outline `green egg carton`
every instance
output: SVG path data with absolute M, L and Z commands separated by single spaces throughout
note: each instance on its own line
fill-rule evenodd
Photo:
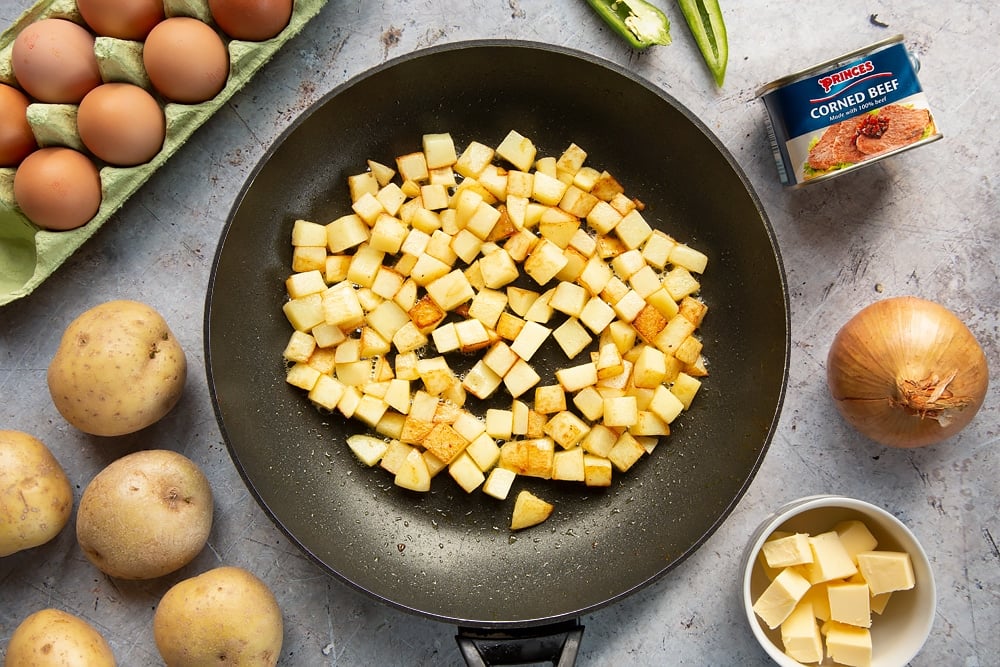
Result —
M 323 7 L 328 0 L 295 0 L 290 22 L 281 33 L 269 40 L 257 42 L 233 40 L 219 32 L 227 45 L 230 57 L 229 78 L 223 90 L 210 100 L 197 104 L 165 103 L 166 135 L 162 149 L 150 162 L 134 167 L 113 167 L 99 163 L 102 186 L 102 202 L 96 216 L 81 227 L 67 231 L 48 231 L 35 226 L 17 206 L 13 194 L 14 168 L 0 168 L 0 306 L 27 296 L 43 282 L 107 221 L 111 216 L 207 120 L 222 106 L 288 41 L 300 31 Z M 134 83 L 152 91 L 141 61 L 142 42 L 96 37 L 95 51 L 103 80 Z M 82 144 L 76 131 L 76 105 L 34 103 L 29 106 L 28 119 L 40 146 L 59 145 L 82 149 Z M 45 18 L 65 18 L 87 27 L 73 0 L 42 0 L 25 12 L 0 35 L 0 82 L 18 87 L 11 63 L 12 45 L 19 32 L 30 23 Z M 189 16 L 213 25 L 206 0 L 166 0 L 165 7 L 166 16 Z

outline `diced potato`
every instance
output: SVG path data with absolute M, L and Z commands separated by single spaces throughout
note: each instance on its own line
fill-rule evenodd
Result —
M 467 453 L 463 452 L 454 459 L 448 466 L 448 470 L 450 475 L 467 493 L 471 493 L 482 485 L 486 478 L 474 461 Z
M 497 147 L 495 152 L 497 156 L 509 162 L 517 169 L 524 172 L 530 171 L 535 160 L 536 148 L 532 141 L 515 130 L 511 130 Z
M 653 396 L 647 408 L 667 424 L 672 423 L 681 412 L 685 409 L 684 405 L 678 397 L 665 385 L 659 385 L 654 390 Z
M 457 153 L 452 136 L 448 133 L 432 133 L 423 135 L 422 140 L 422 146 L 425 157 L 425 162 L 428 169 L 437 169 L 448 166 L 454 165 L 458 160 Z
M 663 277 L 662 282 L 663 286 L 675 301 L 679 301 L 685 297 L 700 291 L 700 283 L 691 274 L 687 269 L 681 266 L 676 266 Z
M 428 165 L 426 158 L 423 152 L 414 152 L 396 157 L 396 165 L 401 178 L 405 181 L 412 181 L 418 183 L 428 180 L 429 176 Z
M 586 290 L 582 287 L 573 283 L 565 282 L 561 282 L 556 286 L 550 301 L 550 307 L 571 317 L 579 317 L 588 300 L 588 295 Z
M 455 269 L 449 273 L 433 281 L 426 286 L 427 293 L 439 307 L 446 311 L 450 311 L 473 298 L 475 294 L 468 280 L 460 270 Z
M 544 426 L 543 432 L 564 449 L 571 449 L 577 446 L 591 428 L 587 424 L 572 412 L 565 410 L 553 416 Z
M 536 322 L 528 321 L 511 344 L 511 348 L 519 357 L 528 362 L 552 332 L 552 330 Z
M 520 274 L 517 265 L 507 251 L 502 248 L 498 248 L 479 259 L 479 269 L 482 274 L 483 282 L 486 287 L 493 289 L 498 289 L 507 285 L 517 279 Z
M 553 460 L 553 468 L 552 479 L 556 480 L 571 481 L 585 481 L 585 476 L 584 451 L 578 447 L 577 448 L 555 452 Z
M 618 438 L 614 445 L 608 453 L 607 457 L 614 467 L 621 472 L 626 472 L 646 453 L 645 450 L 635 437 L 625 430 Z
M 670 426 L 655 413 L 647 410 L 639 410 L 637 422 L 628 428 L 628 432 L 637 438 L 648 436 L 654 436 L 658 437 L 670 435 Z
M 597 456 L 590 454 L 583 454 L 584 476 L 585 485 L 592 487 L 607 487 L 611 485 L 613 468 L 610 460 L 606 458 Z
M 698 379 L 691 376 L 686 373 L 682 372 L 677 375 L 671 388 L 671 392 L 677 397 L 684 406 L 685 410 L 689 409 L 698 390 L 700 389 L 701 383 Z
M 505 312 L 501 314 L 496 327 L 496 332 L 500 338 L 509 341 L 513 341 L 521 331 L 525 323 L 523 319 L 509 313 Z
M 484 432 L 480 434 L 472 440 L 464 452 L 469 455 L 481 471 L 487 471 L 494 467 L 499 459 L 500 455 L 500 448 L 494 439 L 488 434 Z
M 586 330 L 575 317 L 571 317 L 553 331 L 553 336 L 569 359 L 573 359 L 589 345 L 593 340 Z
M 522 490 L 516 498 L 510 526 L 511 530 L 521 530 L 544 522 L 552 513 L 554 506 L 526 490 Z
M 501 467 L 494 467 L 490 472 L 485 482 L 482 487 L 484 493 L 500 500 L 505 500 L 509 494 L 511 488 L 516 478 L 516 473 Z
M 520 475 L 550 479 L 552 474 L 553 459 L 555 450 L 555 442 L 549 438 L 544 437 L 524 440 L 517 440 L 504 443 L 501 447 L 499 465 Z
M 485 167 L 491 163 L 494 157 L 494 149 L 478 142 L 472 141 L 466 147 L 455 163 L 455 171 L 461 175 L 467 177 L 475 178 L 480 174 Z
M 679 267 L 682 267 L 691 272 L 696 273 L 703 273 L 707 265 L 708 258 L 705 254 L 685 244 L 675 244 L 671 249 L 669 256 L 669 262 Z
M 510 439 L 512 435 L 513 416 L 511 411 L 497 408 L 491 408 L 486 410 L 485 431 L 491 438 L 505 440 Z
M 360 434 L 355 434 L 347 438 L 347 443 L 349 447 L 358 459 L 367 466 L 371 467 L 378 464 L 388 449 L 388 444 L 384 439 L 368 435 Z
M 423 446 L 443 462 L 450 463 L 467 447 L 468 441 L 455 431 L 451 425 L 439 422 L 433 426 L 427 436 L 422 442 Z
M 629 427 L 636 423 L 638 416 L 638 408 L 636 404 L 636 400 L 634 396 L 620 396 L 622 397 L 608 398 L 604 400 L 603 422 L 606 426 L 613 427 Z
M 542 324 L 547 323 L 552 317 L 555 311 L 551 306 L 551 298 L 554 292 L 554 287 L 543 293 L 536 299 L 531 304 L 527 311 L 523 314 L 524 319 L 530 321 Z
M 574 393 L 598 383 L 598 378 L 596 365 L 592 362 L 585 363 L 570 367 L 562 368 L 556 371 L 556 377 L 563 389 L 570 393 Z
M 374 195 L 380 187 L 374 174 L 369 171 L 364 173 L 351 175 L 347 178 L 349 194 L 352 201 L 356 201 L 365 194 L 369 194 Z
M 303 363 L 307 362 L 317 346 L 316 340 L 311 334 L 301 331 L 295 330 L 290 337 L 283 352 L 283 357 L 287 360 L 293 362 L 299 362 Z
M 430 490 L 431 476 L 425 460 L 420 450 L 413 448 L 407 454 L 405 458 L 396 470 L 394 482 L 397 486 L 418 492 L 426 492 Z
M 587 302 L 581 310 L 579 318 L 582 323 L 595 334 L 599 334 L 609 327 L 616 316 L 615 310 L 602 299 L 598 296 L 593 296 Z
M 411 321 L 402 326 L 393 336 L 392 342 L 398 353 L 404 353 L 418 350 L 423 347 L 428 343 L 428 339 L 414 323 Z
M 525 272 L 534 279 L 537 284 L 544 285 L 550 281 L 565 266 L 568 261 L 564 255 L 561 248 L 546 239 L 541 239 L 535 246 L 524 262 L 523 267 Z
M 399 471 L 410 452 L 415 451 L 415 447 L 397 440 L 390 440 L 384 453 L 378 463 L 381 467 L 394 475 Z
M 379 190 L 375 197 L 389 215 L 394 216 L 398 215 L 403 204 L 407 198 L 407 194 L 396 183 L 388 183 Z
M 584 417 L 592 422 L 598 422 L 603 414 L 603 398 L 594 386 L 587 386 L 575 393 L 572 401 L 574 405 Z

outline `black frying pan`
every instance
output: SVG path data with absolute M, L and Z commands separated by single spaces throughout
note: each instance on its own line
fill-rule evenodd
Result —
M 704 125 L 663 92 L 618 67 L 575 52 L 534 44 L 480 41 L 428 49 L 397 59 L 338 88 L 296 121 L 261 161 L 234 207 L 217 252 L 206 307 L 206 365 L 216 414 L 235 463 L 258 502 L 289 538 L 332 575 L 390 605 L 437 620 L 488 629 L 528 628 L 572 619 L 620 599 L 660 577 L 699 547 L 720 525 L 744 493 L 765 455 L 783 398 L 789 351 L 787 294 L 777 248 L 767 218 L 741 169 Z M 290 228 L 296 217 L 325 222 L 347 212 L 346 176 L 365 170 L 368 158 L 392 164 L 393 157 L 419 149 L 422 133 L 450 132 L 460 147 L 475 139 L 495 146 L 511 128 L 535 140 L 543 154 L 557 155 L 573 141 L 589 152 L 588 163 L 608 170 L 647 204 L 645 218 L 710 255 L 701 295 L 711 308 L 701 331 L 711 372 L 691 410 L 674 423 L 672 436 L 606 491 L 529 479 L 517 482 L 555 503 L 556 511 L 546 523 L 512 537 L 508 529 L 512 503 L 463 492 L 445 475 L 434 480 L 432 492 L 418 495 L 395 487 L 388 472 L 359 465 L 343 441 L 358 425 L 313 409 L 302 392 L 285 384 L 281 353 L 291 330 L 281 311 L 290 263 Z M 557 355 L 536 355 L 543 378 L 559 365 Z

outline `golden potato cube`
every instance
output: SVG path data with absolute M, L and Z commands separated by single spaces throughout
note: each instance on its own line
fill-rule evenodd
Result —
M 569 186 L 554 176 L 545 173 L 541 171 L 535 171 L 532 185 L 532 199 L 546 206 L 554 207 L 559 205 Z
M 347 280 L 360 286 L 370 288 L 374 281 L 375 276 L 384 258 L 385 253 L 367 244 L 362 244 L 355 251 L 348 268 Z
M 620 321 L 615 321 L 608 325 L 607 333 L 610 338 L 618 347 L 620 352 L 624 355 L 629 350 L 635 347 L 637 334 L 634 328 L 628 323 Z
M 311 332 L 318 348 L 334 348 L 346 339 L 345 335 L 339 327 L 322 322 L 322 323 L 312 328 Z
M 435 183 L 429 183 L 421 186 L 421 192 L 420 196 L 424 210 L 437 211 L 447 208 L 449 203 L 449 195 L 446 185 Z M 417 215 L 415 211 L 414 215 Z
M 291 299 L 296 299 L 313 294 L 320 293 L 326 290 L 327 286 L 322 272 L 318 270 L 313 270 L 302 273 L 295 273 L 291 275 L 286 279 L 285 284 L 288 295 Z
M 409 223 L 412 229 L 417 230 L 429 235 L 442 228 L 441 216 L 436 212 L 424 207 L 415 208 L 409 221 Z
M 557 178 L 558 171 L 556 158 L 552 156 L 544 156 L 537 159 L 536 160 L 534 165 L 536 173 L 540 172 L 552 178 Z
M 652 344 L 660 333 L 666 326 L 668 321 L 658 309 L 648 304 L 646 304 L 631 322 L 632 326 L 640 337 L 646 342 Z
M 296 247 L 303 246 L 316 246 L 325 247 L 327 243 L 327 234 L 325 225 L 302 219 L 296 219 L 293 224 L 291 236 L 291 244 Z
M 456 269 L 426 285 L 427 293 L 439 307 L 446 311 L 453 310 L 462 304 L 472 299 L 475 295 L 470 283 L 461 270 Z
M 556 280 L 564 282 L 576 282 L 578 278 L 585 268 L 588 258 L 572 247 L 564 249 L 563 254 L 567 261 L 562 269 L 555 276 Z
M 586 330 L 575 317 L 571 317 L 553 331 L 553 337 L 561 347 L 563 351 L 569 359 L 573 359 L 589 345 L 593 340 Z
M 366 326 L 362 328 L 360 338 L 361 348 L 361 355 L 363 359 L 370 359 L 381 356 L 388 353 L 391 349 L 391 345 L 389 341 L 381 336 L 378 332 L 371 327 Z
M 440 306 L 428 295 L 424 295 L 407 312 L 407 316 L 418 329 L 422 332 L 428 332 L 432 330 L 445 318 L 446 314 L 445 310 Z
M 509 162 L 517 169 L 525 172 L 530 171 L 534 163 L 537 150 L 532 141 L 515 130 L 511 130 L 496 148 L 495 155 Z
M 571 182 L 568 186 L 563 196 L 558 205 L 562 209 L 579 218 L 585 218 L 590 212 L 600 201 L 596 197 L 580 188 Z
M 624 372 L 623 358 L 619 349 L 613 342 L 608 342 L 599 347 L 595 364 L 598 379 L 602 379 L 619 375 Z
M 501 445 L 499 465 L 521 475 L 547 479 L 551 478 L 555 445 L 554 441 L 546 437 L 511 441 Z
M 393 301 L 383 301 L 366 315 L 366 323 L 387 341 L 391 341 L 396 332 L 410 320 L 409 314 Z
M 655 291 L 646 298 L 647 304 L 655 308 L 668 321 L 678 314 L 679 310 L 678 304 L 663 287 Z
M 346 280 L 351 258 L 351 255 L 344 255 L 334 254 L 327 256 L 324 267 L 324 276 L 327 283 L 332 284 Z
M 427 463 L 420 450 L 412 447 L 397 468 L 394 479 L 395 485 L 416 492 L 426 492 L 430 490 L 431 478 Z
M 588 362 L 580 365 L 560 369 L 556 371 L 556 378 L 565 391 L 572 393 L 578 392 L 586 387 L 592 386 L 596 384 L 598 380 L 596 365 L 592 362 Z
M 600 172 L 594 168 L 584 165 L 574 174 L 572 184 L 587 192 L 591 192 L 595 184 L 600 177 Z
M 546 206 L 542 211 L 538 224 L 538 234 L 564 249 L 568 246 L 575 233 L 580 230 L 580 219 L 555 206 Z
M 366 192 L 353 202 L 351 207 L 357 218 L 368 226 L 373 225 L 378 216 L 386 213 L 385 207 L 378 199 L 375 193 L 370 193 Z M 330 231 L 328 226 L 328 236 Z
M 552 479 L 566 481 L 585 481 L 584 451 L 577 446 L 572 449 L 555 452 L 553 459 L 553 466 Z
M 611 265 L 617 275 L 621 280 L 626 281 L 634 274 L 642 268 L 647 267 L 646 263 L 638 249 L 630 249 L 618 255 L 611 260 Z
M 699 355 L 698 359 L 694 363 L 685 365 L 678 369 L 693 377 L 706 377 L 708 374 L 707 363 L 703 355 Z
M 486 410 L 485 425 L 485 432 L 492 438 L 504 440 L 510 439 L 512 435 L 513 414 L 510 410 L 494 408 L 490 408 Z
M 467 229 L 482 240 L 486 240 L 490 235 L 501 218 L 501 212 L 496 208 L 485 202 L 480 202 L 466 222 L 463 228 Z
M 395 170 L 388 166 L 376 161 L 370 159 L 366 161 L 370 171 L 378 183 L 379 187 L 383 187 L 393 179 L 395 175 Z
M 494 467 L 490 472 L 482 488 L 484 493 L 500 500 L 505 500 L 516 478 L 516 473 L 501 467 Z
M 676 377 L 671 387 L 671 391 L 681 402 L 684 406 L 685 410 L 689 409 L 698 390 L 700 389 L 701 381 L 681 371 Z
M 660 385 L 654 389 L 652 398 L 647 406 L 649 411 L 651 411 L 667 424 L 671 424 L 684 409 L 684 405 L 670 389 L 665 385 Z
M 536 322 L 527 321 L 511 345 L 511 349 L 522 359 L 526 361 L 530 360 L 535 353 L 541 346 L 552 332 L 552 330 Z
M 666 325 L 656 337 L 654 341 L 655 346 L 662 351 L 670 355 L 695 331 L 695 325 L 681 315 L 677 315 L 668 321 Z
M 350 419 L 353 415 L 357 406 L 360 402 L 362 395 L 358 387 L 349 385 L 345 387 L 344 394 L 337 405 L 337 410 L 346 418 Z
M 424 252 L 428 255 L 446 264 L 450 267 L 455 263 L 457 256 L 451 247 L 454 233 L 457 233 L 457 229 L 451 232 L 440 229 L 431 233 L 430 238 Z
M 515 197 L 527 199 L 531 197 L 534 189 L 534 174 L 528 171 L 522 170 L 509 170 L 507 173 L 507 197 Z
M 647 345 L 643 345 L 634 363 L 632 373 L 632 382 L 636 387 L 645 388 L 654 388 L 658 386 L 664 381 L 666 374 L 666 355 L 657 348 Z
M 608 453 L 607 457 L 614 467 L 621 472 L 626 472 L 646 453 L 645 449 L 637 439 L 627 431 L 619 435 L 614 445 Z
M 703 345 L 702 342 L 693 336 L 688 336 L 674 352 L 674 356 L 680 361 L 685 364 L 693 364 L 700 356 Z
M 474 461 L 467 453 L 463 452 L 456 457 L 448 466 L 448 470 L 450 475 L 467 493 L 471 493 L 482 485 L 486 478 Z
M 645 299 L 646 298 L 662 288 L 659 276 L 655 270 L 649 265 L 644 265 L 629 277 L 628 282 L 632 289 Z
M 395 159 L 400 178 L 404 181 L 412 181 L 416 183 L 427 181 L 429 177 L 428 164 L 425 156 L 423 152 L 415 152 L 399 156 Z
M 455 324 L 450 322 L 434 328 L 430 333 L 431 340 L 434 344 L 435 348 L 439 354 L 443 354 L 457 350 L 460 346 Z
M 653 230 L 652 234 L 647 239 L 642 248 L 642 255 L 647 264 L 658 270 L 663 270 L 668 263 L 671 251 L 676 244 L 675 240 L 660 230 Z
M 347 179 L 350 198 L 352 202 L 356 201 L 365 194 L 369 194 L 374 195 L 380 187 L 376 178 L 372 172 L 365 172 L 365 173 L 350 175 Z
M 300 362 L 292 365 L 286 373 L 286 382 L 291 385 L 307 391 L 311 391 L 319 380 L 321 373 L 305 363 Z
M 614 229 L 615 233 L 627 249 L 639 248 L 649 237 L 652 233 L 652 228 L 637 209 L 626 214 Z
M 347 438 L 347 443 L 352 452 L 359 460 L 367 466 L 371 467 L 377 464 L 381 459 L 388 449 L 389 444 L 383 438 L 362 434 L 355 434 Z
M 388 409 L 388 405 L 383 399 L 367 394 L 363 394 L 354 412 L 353 417 L 372 427 L 376 426 L 379 421 Z
M 473 439 L 467 447 L 465 451 L 476 464 L 479 469 L 483 471 L 489 470 L 495 466 L 500 456 L 500 448 L 492 437 L 484 432 Z
M 315 270 L 323 272 L 326 266 L 327 253 L 327 249 L 325 245 L 322 246 L 294 246 L 292 254 L 292 261 L 291 265 L 292 271 L 299 273 Z
M 675 301 L 679 301 L 685 297 L 700 291 L 700 284 L 685 267 L 675 266 L 662 278 L 662 285 Z
M 451 242 L 451 249 L 461 260 L 467 264 L 471 264 L 475 260 L 483 246 L 483 241 L 467 229 L 462 229 L 456 233 Z
M 685 296 L 678 304 L 678 312 L 689 321 L 696 326 L 700 326 L 707 313 L 708 308 L 706 304 L 699 300 L 689 296 Z
M 671 250 L 669 256 L 669 262 L 678 267 L 682 267 L 693 273 L 703 273 L 707 265 L 708 258 L 705 254 L 685 244 L 675 244 Z
M 416 285 L 423 287 L 437 279 L 449 273 L 452 269 L 451 265 L 440 260 L 425 252 L 418 257 L 409 272 L 409 277 L 413 280 Z
M 441 401 L 438 397 L 432 395 L 422 390 L 418 390 L 413 393 L 409 415 L 411 419 L 423 421 L 429 423 L 433 422 L 439 405 Z
M 523 262 L 538 242 L 539 238 L 530 231 L 525 229 L 521 229 L 516 233 L 507 238 L 503 248 L 515 262 Z
M 611 485 L 613 467 L 609 459 L 590 454 L 584 454 L 583 458 L 584 472 L 584 481 L 586 486 L 595 487 L 607 487 Z
M 468 319 L 455 323 L 455 329 L 461 351 L 465 353 L 474 352 L 489 346 L 493 340 L 486 328 L 478 319 Z
M 509 341 L 513 341 L 517 336 L 525 324 L 524 320 L 510 313 L 505 312 L 501 314 L 496 327 L 496 332 L 500 338 Z
M 596 253 L 596 240 L 584 228 L 577 228 L 569 242 L 569 247 L 576 251 L 583 256 L 585 262 L 591 258 Z
M 508 390 L 512 397 L 516 398 L 536 385 L 542 379 L 524 359 L 519 358 L 508 372 L 503 379 L 504 384 Z
M 662 437 L 670 434 L 670 427 L 659 416 L 650 411 L 644 410 L 638 411 L 638 418 L 637 423 L 627 429 L 629 433 L 638 439 L 642 437 Z M 639 441 L 641 446 L 643 441 Z M 645 445 L 642 449 L 646 450 Z
M 610 204 L 605 201 L 598 201 L 590 210 L 586 217 L 587 224 L 599 234 L 603 235 L 611 232 L 623 220 L 623 215 L 613 208 Z
M 628 250 L 621 240 L 614 236 L 606 235 L 600 235 L 595 238 L 596 246 L 595 252 L 597 256 L 605 260 L 610 260 L 622 253 Z
M 496 200 L 501 201 L 505 200 L 507 196 L 508 171 L 505 169 L 494 164 L 489 164 L 483 170 L 476 179 Z
M 554 506 L 526 490 L 522 490 L 516 498 L 510 526 L 510 530 L 521 530 L 544 522 L 552 513 Z
M 610 305 L 614 306 L 619 301 L 628 293 L 630 289 L 627 284 L 616 276 L 612 275 L 599 296 L 603 299 Z
M 467 391 L 482 400 L 492 395 L 502 382 L 502 376 L 498 374 L 486 365 L 483 359 L 479 359 L 476 363 L 467 373 L 463 380 L 462 385 Z
M 636 423 L 638 416 L 638 409 L 635 396 L 620 396 L 622 397 L 605 398 L 604 403 L 604 408 L 602 420 L 605 425 L 611 427 L 629 427 Z
M 548 420 L 543 428 L 543 433 L 548 436 L 555 442 L 565 449 L 577 447 L 591 427 L 571 411 L 565 410 L 556 414 Z
M 606 458 L 614 446 L 617 441 L 619 436 L 616 431 L 602 424 L 593 424 L 590 430 L 581 442 L 580 446 L 584 451 L 599 457 Z
M 425 158 L 425 162 L 428 169 L 436 169 L 456 164 L 458 159 L 454 141 L 449 133 L 430 133 L 422 135 L 422 146 Z
M 647 307 L 645 300 L 636 292 L 629 288 L 628 291 L 619 299 L 612 306 L 618 316 L 621 320 L 629 323 L 633 322 L 642 310 Z
M 437 422 L 432 428 L 422 443 L 425 449 L 429 451 L 444 463 L 449 464 L 459 456 L 468 445 L 468 441 L 455 431 L 449 423 Z
M 623 187 L 608 171 L 603 171 L 595 183 L 591 190 L 592 194 L 605 201 L 609 201 L 617 195 L 621 195 L 624 191 Z
M 325 322 L 346 329 L 351 329 L 360 326 L 364 320 L 364 313 L 353 285 L 349 281 L 344 281 L 331 286 L 322 293 L 322 308 Z
M 538 298 L 533 301 L 528 309 L 523 316 L 525 320 L 543 324 L 548 322 L 555 312 L 551 305 L 551 298 L 554 292 L 554 287 L 541 294 Z
M 465 177 L 476 178 L 488 164 L 492 163 L 494 156 L 494 150 L 490 147 L 475 141 L 471 141 L 466 147 L 455 163 L 454 168 L 456 172 Z
M 379 463 L 382 468 L 394 475 L 399 471 L 410 452 L 415 451 L 415 448 L 411 445 L 398 440 L 390 440 L 384 453 Z
M 405 279 L 404 276 L 394 269 L 386 266 L 380 266 L 371 285 L 372 292 L 384 299 L 392 299 L 398 293 L 402 286 Z
M 574 143 L 571 143 L 563 152 L 558 159 L 556 163 L 557 170 L 575 174 L 581 169 L 587 157 L 586 151 Z
M 387 438 L 398 439 L 402 431 L 406 416 L 388 409 L 374 428 L 375 432 L 380 435 Z
M 398 215 L 403 204 L 407 200 L 407 195 L 396 183 L 388 183 L 379 190 L 375 197 L 389 215 L 394 216 Z
M 534 410 L 542 414 L 552 414 L 566 410 L 566 406 L 565 393 L 561 385 L 546 385 L 536 387 L 534 397 Z
M 588 300 L 588 294 L 586 290 L 579 285 L 568 282 L 561 282 L 555 287 L 549 303 L 552 308 L 572 317 L 579 317 L 584 307 Z
M 391 341 L 396 348 L 398 353 L 404 353 L 417 350 L 425 346 L 428 342 L 427 338 L 415 324 L 411 321 L 403 325 L 393 336 Z
M 577 282 L 586 289 L 591 295 L 596 296 L 602 293 L 612 278 L 613 274 L 610 266 L 598 257 L 590 257 L 585 264 L 583 269 L 577 279 Z
M 524 271 L 536 281 L 539 285 L 543 285 L 550 281 L 565 266 L 568 261 L 564 255 L 561 248 L 546 239 L 541 239 L 535 246 L 523 263 Z
M 519 275 L 518 266 L 504 248 L 499 248 L 482 257 L 479 261 L 479 269 L 482 275 L 483 283 L 487 288 L 498 289 L 516 280 Z
M 603 398 L 593 386 L 587 386 L 580 390 L 573 396 L 572 403 L 583 416 L 592 422 L 598 421 L 603 414 Z
M 475 318 L 488 328 L 495 329 L 498 319 L 508 304 L 508 298 L 505 292 L 485 287 L 476 293 L 469 307 L 469 316 Z

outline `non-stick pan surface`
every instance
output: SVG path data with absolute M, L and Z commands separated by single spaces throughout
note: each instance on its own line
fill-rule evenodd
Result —
M 334 90 L 291 127 L 260 163 L 233 210 L 218 249 L 206 306 L 206 365 L 217 417 L 234 462 L 259 503 L 290 539 L 333 575 L 389 604 L 433 619 L 486 628 L 523 627 L 572 618 L 610 603 L 657 579 L 699 547 L 720 525 L 744 493 L 766 452 L 783 398 L 789 348 L 787 297 L 779 256 L 768 220 L 742 171 L 705 126 L 663 92 L 613 65 L 573 52 L 534 44 L 474 42 L 425 50 L 391 62 Z M 394 157 L 419 149 L 423 133 L 450 132 L 460 147 L 474 139 L 495 146 L 512 128 L 535 140 L 542 154 L 557 155 L 573 141 L 589 152 L 588 164 L 612 171 L 632 195 L 645 201 L 647 220 L 710 256 L 700 294 L 710 307 L 701 331 L 710 371 L 692 409 L 675 422 L 670 438 L 607 489 L 589 489 L 580 484 L 523 479 L 515 488 L 530 488 L 557 506 L 548 522 L 513 536 L 508 529 L 512 503 L 461 491 L 446 474 L 434 480 L 432 492 L 418 495 L 395 487 L 388 472 L 359 465 L 343 442 L 357 424 L 312 408 L 303 392 L 285 384 L 281 354 L 291 330 L 281 311 L 290 264 L 290 228 L 297 217 L 325 223 L 348 212 L 347 176 L 365 170 L 367 158 L 391 164 Z M 559 354 L 535 355 L 541 376 L 552 379 Z

